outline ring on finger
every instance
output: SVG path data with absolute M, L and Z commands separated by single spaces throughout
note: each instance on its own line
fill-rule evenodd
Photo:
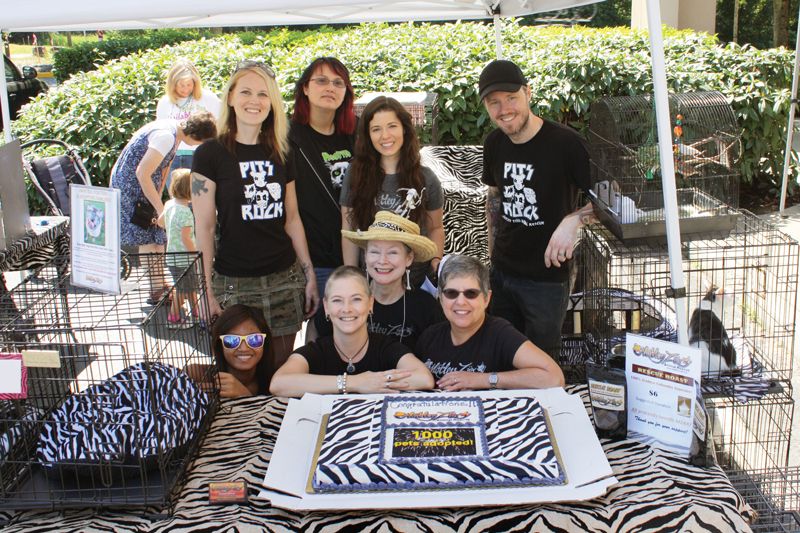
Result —
M 386 377 L 386 381 L 391 382 L 392 380 L 392 375 L 390 374 L 389 373 Z

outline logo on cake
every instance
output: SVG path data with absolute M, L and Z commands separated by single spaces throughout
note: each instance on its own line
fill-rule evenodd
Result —
M 471 415 L 468 411 L 458 412 L 453 411 L 445 412 L 415 411 L 408 412 L 400 411 L 396 411 L 394 414 L 395 418 L 400 419 L 411 419 L 425 421 L 432 421 L 445 419 L 450 420 L 459 420 L 467 418 Z

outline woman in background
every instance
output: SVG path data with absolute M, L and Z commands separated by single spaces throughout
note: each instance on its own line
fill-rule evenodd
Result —
M 343 179 L 354 153 L 356 118 L 353 107 L 354 95 L 348 70 L 338 59 L 331 57 L 320 57 L 311 62 L 297 81 L 295 88 L 295 102 L 289 137 L 290 149 L 288 167 L 295 180 L 298 205 L 321 297 L 328 274 L 343 263 L 341 245 L 341 216 L 339 200 Z
M 223 92 L 219 137 L 200 146 L 195 153 L 192 171 L 192 194 L 198 250 L 202 252 L 206 278 L 208 307 L 211 316 L 218 315 L 225 304 L 243 303 L 263 310 L 274 336 L 274 368 L 283 363 L 293 349 L 296 332 L 300 330 L 304 316 L 311 316 L 316 310 L 319 298 L 302 222 L 299 215 L 293 177 L 287 173 L 285 164 L 288 151 L 287 122 L 279 89 L 273 70 L 261 61 L 240 61 Z M 217 224 L 219 228 L 218 246 L 214 248 Z
M 437 245 L 437 253 L 430 263 L 416 265 L 412 270 L 412 286 L 419 288 L 425 275 L 436 271 L 444 249 L 443 206 L 443 194 L 439 180 L 431 170 L 420 163 L 419 142 L 410 114 L 397 100 L 380 95 L 366 106 L 359 122 L 354 159 L 344 180 L 340 199 L 342 207 L 342 229 L 347 230 L 366 230 L 373 222 L 376 212 L 380 210 L 391 211 L 418 224 L 424 234 Z M 344 264 L 357 265 L 360 259 L 357 246 L 343 237 L 342 244 Z
M 199 73 L 190 61 L 180 58 L 169 70 L 165 86 L 165 95 L 159 100 L 156 110 L 156 120 L 167 119 L 184 120 L 195 111 L 209 111 L 215 118 L 219 118 L 220 100 L 213 92 L 203 88 Z M 184 168 L 191 169 L 191 163 L 196 145 L 180 143 L 170 169 Z

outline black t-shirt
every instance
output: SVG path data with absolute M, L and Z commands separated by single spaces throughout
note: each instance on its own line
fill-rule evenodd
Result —
M 285 204 L 286 184 L 293 179 L 287 176 L 284 165 L 265 151 L 261 145 L 247 145 L 236 143 L 236 156 L 227 151 L 217 139 L 204 142 L 195 152 L 191 171 L 201 174 L 216 184 L 215 202 L 219 227 L 219 236 L 214 265 L 214 269 L 221 274 L 236 277 L 255 277 L 285 270 L 293 264 L 296 258 L 291 240 L 285 230 Z
M 520 346 L 528 339 L 503 318 L 486 315 L 485 321 L 476 333 L 464 343 L 454 347 L 451 336 L 451 327 L 448 321 L 429 327 L 418 340 L 416 355 L 428 368 L 437 380 L 449 372 L 457 371 L 478 372 L 500 372 L 514 370 L 513 359 Z
M 413 289 L 405 292 L 405 298 L 400 298 L 394 303 L 387 305 L 383 305 L 376 300 L 373 309 L 373 314 L 368 323 L 368 328 L 371 333 L 380 333 L 400 342 L 414 352 L 418 339 L 422 332 L 432 325 L 443 321 L 444 317 L 441 307 L 436 300 L 428 293 L 419 289 Z M 332 335 L 332 324 L 324 318 L 323 313 L 318 313 L 315 318 L 315 326 L 320 337 Z
M 487 185 L 499 188 L 502 200 L 492 252 L 492 264 L 505 273 L 539 281 L 565 281 L 569 275 L 569 267 L 565 263 L 559 268 L 547 268 L 544 263 L 544 253 L 553 233 L 564 217 L 577 209 L 578 190 L 587 190 L 590 186 L 589 155 L 583 140 L 574 130 L 546 119 L 539 132 L 527 143 L 515 144 L 500 129 L 492 131 L 484 142 L 482 181 Z
M 369 371 L 376 372 L 395 369 L 400 359 L 409 352 L 408 348 L 391 338 L 378 334 L 369 333 L 369 344 L 365 356 L 357 362 L 353 363 L 357 370 L 351 374 L 358 374 Z M 295 350 L 295 353 L 299 354 L 305 358 L 309 366 L 309 374 L 322 375 L 342 375 L 346 370 L 348 363 L 340 357 L 334 345 L 332 336 L 325 336 Z
M 355 135 L 338 134 L 326 135 L 319 133 L 310 126 L 292 122 L 290 133 L 291 150 L 288 161 L 289 174 L 295 181 L 299 212 L 303 222 L 312 262 L 315 267 L 326 267 L 333 268 L 343 264 L 341 245 L 341 215 L 339 200 L 343 178 L 353 157 Z

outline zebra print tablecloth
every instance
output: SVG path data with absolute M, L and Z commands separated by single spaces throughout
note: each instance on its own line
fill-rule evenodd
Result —
M 31 217 L 31 224 L 32 228 L 25 236 L 10 243 L 6 250 L 0 251 L 0 272 L 15 270 L 32 269 L 40 267 L 47 263 L 55 256 L 69 255 L 69 217 L 47 216 L 49 217 Z
M 211 429 L 176 498 L 172 516 L 157 518 L 158 509 L 100 510 L 74 510 L 47 512 L 0 513 L 0 518 L 10 519 L 6 532 L 101 531 L 181 532 L 186 531 L 312 531 L 317 532 L 360 531 L 470 532 L 475 531 L 545 531 L 576 532 L 675 531 L 735 532 L 751 531 L 747 521 L 753 514 L 719 468 L 705 469 L 690 466 L 673 455 L 632 441 L 606 442 L 603 446 L 619 483 L 604 496 L 593 501 L 542 505 L 385 512 L 377 511 L 297 513 L 270 507 L 269 502 L 255 499 L 264 476 L 286 406 L 285 400 L 269 397 L 224 401 Z M 210 506 L 207 502 L 207 484 L 211 481 L 227 481 L 245 478 L 250 488 L 251 502 L 247 505 Z M 586 386 L 572 386 L 567 391 L 580 394 L 587 404 Z

